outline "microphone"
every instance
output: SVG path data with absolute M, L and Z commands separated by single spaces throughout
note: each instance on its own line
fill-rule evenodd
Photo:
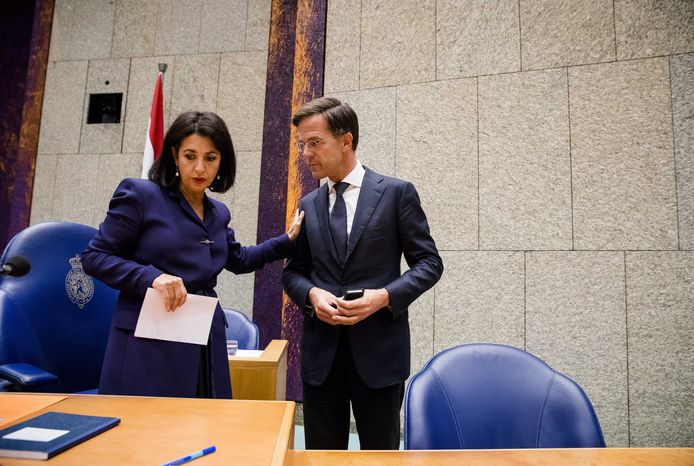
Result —
M 25 257 L 21 256 L 13 256 L 7 260 L 5 264 L 0 267 L 0 275 L 18 276 L 16 277 L 22 276 L 29 272 L 31 268 L 31 264 Z

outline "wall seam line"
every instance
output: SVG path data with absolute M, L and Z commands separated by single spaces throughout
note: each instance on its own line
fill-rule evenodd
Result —
M 569 158 L 570 180 L 570 198 L 571 220 L 571 250 L 575 251 L 575 237 L 574 214 L 574 202 L 573 179 L 573 167 L 572 146 L 571 123 L 570 89 L 569 68 L 568 66 L 566 69 L 567 95 L 567 105 L 568 127 Z
M 676 225 L 675 225 L 677 232 L 677 250 L 681 250 L 680 233 L 679 199 L 678 192 L 678 178 L 677 155 L 674 115 L 674 107 L 672 87 L 672 72 L 671 59 L 668 55 L 668 78 L 670 97 L 670 102 L 671 124 L 673 148 L 673 162 L 674 182 L 675 204 Z
M 481 232 L 480 221 L 480 208 L 481 200 L 480 189 L 481 191 L 480 182 L 480 117 L 479 94 L 479 78 L 475 78 L 476 86 L 476 108 L 477 116 L 476 114 L 477 126 L 477 250 L 480 251 L 480 236 Z
M 624 300 L 625 322 L 625 337 L 626 369 L 627 413 L 627 446 L 631 448 L 631 436 L 630 413 L 630 378 L 629 355 L 629 337 L 628 314 L 628 298 L 627 275 L 627 251 L 623 251 L 624 282 Z

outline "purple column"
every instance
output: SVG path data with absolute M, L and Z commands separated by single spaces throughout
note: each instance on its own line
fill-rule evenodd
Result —
M 38 0 L 19 2 L 2 2 L 0 8 L 0 67 L 2 71 L 0 81 L 0 251 L 4 248 L 11 238 L 29 225 L 34 176 L 43 97 L 53 12 L 53 0 Z
M 325 32 L 327 0 L 273 0 L 268 59 L 258 224 L 257 240 L 262 241 L 285 230 L 295 211 L 302 196 L 319 186 L 300 159 L 294 144 L 294 129 L 291 124 L 291 115 L 305 103 L 322 95 L 325 46 Z M 301 401 L 299 346 L 301 338 L 302 314 L 283 292 L 281 285 L 282 263 L 274 263 L 257 272 L 254 291 L 254 319 L 260 328 L 262 348 L 274 338 L 287 339 L 289 343 L 288 354 L 287 399 Z

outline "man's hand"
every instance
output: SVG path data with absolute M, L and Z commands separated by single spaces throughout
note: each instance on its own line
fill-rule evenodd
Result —
M 321 288 L 314 287 L 309 290 L 308 298 L 318 318 L 322 321 L 330 325 L 334 326 L 340 323 L 333 320 L 333 316 L 337 314 L 337 297 L 331 293 Z
M 180 306 L 185 303 L 187 296 L 187 291 L 184 285 L 183 280 L 179 277 L 166 274 L 161 274 L 152 282 L 152 288 L 160 292 L 164 300 L 165 307 L 167 311 L 173 311 Z
M 371 289 L 365 290 L 362 298 L 347 301 L 342 299 L 336 299 L 337 309 L 337 313 L 332 316 L 332 320 L 338 324 L 349 325 L 353 325 L 365 319 L 377 311 L 389 305 L 390 301 L 389 293 L 384 288 L 375 290 Z

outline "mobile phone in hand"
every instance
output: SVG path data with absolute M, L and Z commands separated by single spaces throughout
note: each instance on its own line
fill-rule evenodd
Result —
M 358 289 L 354 290 L 347 290 L 343 298 L 345 300 L 354 300 L 363 297 L 364 291 L 363 289 Z

